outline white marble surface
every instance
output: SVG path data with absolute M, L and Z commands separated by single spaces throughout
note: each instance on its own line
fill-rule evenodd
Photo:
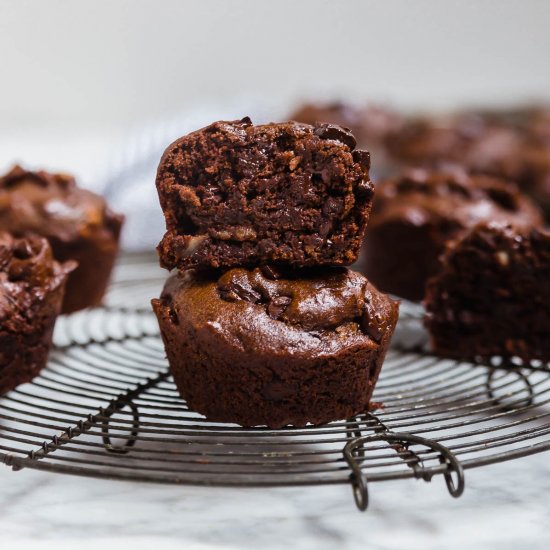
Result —
M 166 549 L 179 548 L 276 549 L 281 548 L 326 550 L 334 548 L 351 549 L 463 550 L 467 548 L 493 550 L 541 550 L 550 548 L 550 455 L 543 454 L 487 468 L 466 471 L 467 488 L 463 496 L 455 501 L 447 493 L 441 477 L 429 483 L 418 481 L 388 482 L 371 484 L 371 506 L 365 514 L 356 511 L 349 486 L 337 486 L 314 488 L 248 489 L 197 488 L 87 479 L 35 471 L 14 472 L 0 465 L 0 548 L 15 549 L 33 547 L 39 542 L 49 548 L 79 550 L 102 548 Z

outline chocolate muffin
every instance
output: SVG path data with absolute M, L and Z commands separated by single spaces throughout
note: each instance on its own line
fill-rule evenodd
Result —
M 118 251 L 119 238 L 123 217 L 112 212 L 103 198 L 89 191 L 77 187 L 73 177 L 65 174 L 52 174 L 44 171 L 32 172 L 17 166 L 0 179 L 0 229 L 18 236 L 37 234 L 47 238 L 52 248 L 54 256 L 60 262 L 71 260 L 78 262 L 78 267 L 71 273 L 67 282 L 62 312 L 68 313 L 87 307 L 99 305 L 105 292 Z
M 318 265 L 348 265 L 357 259 L 373 196 L 373 186 L 369 179 L 369 153 L 355 149 L 355 139 L 349 131 L 333 125 L 323 124 L 316 127 L 292 122 L 254 126 L 247 117 L 239 121 L 218 122 L 181 138 L 168 147 L 160 161 L 156 183 L 168 230 L 158 248 L 162 266 L 167 268 L 218 267 L 249 266 L 271 263 L 300 267 Z
M 174 381 L 191 408 L 213 421 L 229 422 L 247 426 L 266 425 L 275 429 L 286 425 L 303 426 L 308 422 L 318 425 L 366 411 L 397 320 L 398 304 L 379 292 L 361 275 L 346 268 L 329 268 L 282 273 L 271 267 L 253 269 L 235 268 L 223 273 L 189 271 L 172 275 L 167 282 L 160 299 L 151 301 L 159 322 Z
M 525 226 L 541 225 L 544 221 L 540 210 L 512 184 L 490 176 L 469 174 L 458 166 L 435 170 L 419 168 L 407 170 L 396 178 L 384 181 L 377 185 L 375 202 L 364 245 L 363 256 L 358 267 L 379 289 L 416 302 L 423 298 L 427 279 L 436 273 L 439 265 L 438 260 L 446 242 L 481 221 L 490 220 L 516 223 Z
M 350 129 L 356 138 L 359 147 L 366 149 L 372 154 L 372 166 L 377 178 L 389 171 L 386 149 L 386 141 L 396 136 L 404 123 L 404 118 L 396 111 L 382 105 L 370 104 L 360 105 L 339 101 L 322 103 L 305 103 L 299 106 L 290 116 L 292 120 L 313 125 L 321 123 L 332 123 Z
M 18 239 L 5 232 L 0 232 L 0 394 L 4 394 L 22 383 L 32 380 L 46 364 L 47 356 L 51 346 L 53 329 L 57 317 L 60 312 L 65 284 L 68 274 L 76 266 L 74 262 L 60 264 L 53 259 L 51 248 L 46 240 L 36 236 Z
M 440 271 L 428 283 L 425 305 L 428 313 L 426 325 L 431 335 L 433 349 L 438 354 L 453 358 L 486 359 L 496 356 L 508 358 L 518 357 L 526 361 L 535 360 L 550 362 L 550 233 L 546 230 L 491 223 L 478 225 L 458 239 L 449 243 L 442 258 Z

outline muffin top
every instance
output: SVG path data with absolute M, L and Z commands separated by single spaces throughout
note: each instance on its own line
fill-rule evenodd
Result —
M 0 230 L 9 231 L 16 235 L 38 234 L 48 238 L 54 237 L 62 241 L 69 241 L 80 238 L 92 237 L 96 234 L 106 232 L 117 233 L 120 227 L 121 217 L 111 211 L 102 197 L 90 191 L 79 188 L 71 175 L 63 174 L 54 174 L 44 171 L 29 171 L 19 166 L 15 166 L 5 175 L 0 178 Z
M 0 231 L 0 320 L 3 329 L 16 330 L 32 329 L 32 317 L 34 307 L 44 301 L 50 293 L 59 288 L 65 280 L 68 273 L 76 267 L 76 263 L 72 261 L 61 264 L 54 260 L 50 245 L 46 239 L 36 236 L 31 236 L 24 238 L 16 238 L 6 232 Z
M 470 174 L 460 167 L 450 166 L 439 169 L 414 168 L 404 171 L 399 177 L 384 181 L 377 185 L 373 211 L 371 218 L 371 227 L 390 221 L 404 221 L 418 227 L 428 223 L 446 223 L 450 230 L 474 226 L 478 222 L 490 220 L 513 223 L 526 226 L 543 224 L 543 217 L 541 211 L 531 200 L 519 192 L 515 185 L 495 177 L 479 174 Z
M 234 346 L 253 350 L 259 354 L 333 354 L 354 344 L 363 346 L 367 343 L 375 350 L 382 338 L 394 324 L 397 316 L 397 303 L 375 289 L 364 276 L 346 268 L 316 269 L 282 272 L 270 267 L 252 269 L 234 268 L 222 274 L 189 272 L 171 276 L 160 300 L 170 307 L 175 324 L 187 324 L 192 330 L 213 332 Z

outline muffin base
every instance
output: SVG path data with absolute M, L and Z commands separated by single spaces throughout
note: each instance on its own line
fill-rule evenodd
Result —
M 191 409 L 206 416 L 209 420 L 251 426 L 266 425 L 273 429 L 289 425 L 300 427 L 310 423 L 316 425 L 347 418 L 367 411 L 397 319 L 397 304 L 380 294 L 385 303 L 384 327 L 378 341 L 366 335 L 356 322 L 345 323 L 334 331 L 313 333 L 296 331 L 285 339 L 286 329 L 279 332 L 277 322 L 261 311 L 244 306 L 241 325 L 236 329 L 231 318 L 223 318 L 215 313 L 219 302 L 208 304 L 209 297 L 204 294 L 204 308 L 200 304 L 201 314 L 212 307 L 213 316 L 208 313 L 199 323 L 189 319 L 189 310 L 180 310 L 179 315 L 173 307 L 169 295 L 151 302 L 157 316 L 172 375 L 180 393 Z

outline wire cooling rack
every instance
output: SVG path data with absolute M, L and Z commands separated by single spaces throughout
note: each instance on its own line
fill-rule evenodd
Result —
M 424 351 L 425 336 L 421 328 L 419 309 L 404 304 L 393 346 L 389 353 L 373 398 L 379 407 L 368 414 L 323 426 L 274 430 L 266 428 L 245 429 L 235 425 L 214 423 L 188 409 L 171 380 L 156 321 L 148 303 L 151 297 L 158 296 L 165 276 L 150 257 L 132 256 L 122 260 L 103 309 L 87 310 L 59 320 L 49 364 L 39 377 L 0 398 L 0 461 L 16 470 L 32 468 L 77 475 L 167 483 L 228 486 L 272 486 L 350 483 L 358 508 L 367 509 L 369 483 L 411 477 L 428 481 L 437 476 L 444 479 L 452 496 L 459 496 L 464 488 L 464 470 L 528 455 L 550 449 L 550 366 L 479 365 L 437 358 Z

